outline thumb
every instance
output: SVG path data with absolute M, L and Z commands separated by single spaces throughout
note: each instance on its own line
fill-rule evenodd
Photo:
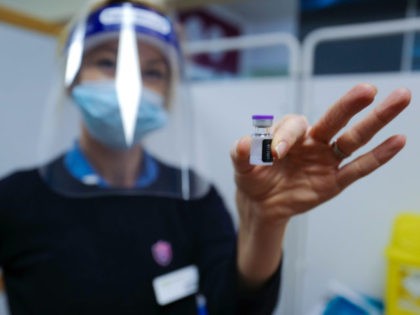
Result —
M 231 150 L 231 157 L 233 164 L 236 173 L 246 173 L 251 171 L 255 167 L 249 163 L 251 144 L 251 136 L 246 136 L 236 141 Z

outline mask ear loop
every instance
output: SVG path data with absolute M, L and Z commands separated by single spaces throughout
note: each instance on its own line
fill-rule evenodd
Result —
M 121 15 L 122 21 L 120 33 L 115 84 L 116 84 L 116 89 L 126 144 L 128 148 L 133 144 L 136 122 L 140 104 L 140 100 L 142 95 L 142 80 L 140 70 L 140 65 L 135 27 L 135 16 L 131 4 L 125 3 L 121 9 Z

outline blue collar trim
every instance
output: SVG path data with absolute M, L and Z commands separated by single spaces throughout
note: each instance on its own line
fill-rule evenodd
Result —
M 86 185 L 97 185 L 103 187 L 109 187 L 109 184 L 95 171 L 83 153 L 77 141 L 73 148 L 65 154 L 64 165 L 71 175 Z M 142 188 L 150 185 L 158 178 L 158 166 L 156 160 L 144 151 L 140 175 L 136 182 L 136 188 Z

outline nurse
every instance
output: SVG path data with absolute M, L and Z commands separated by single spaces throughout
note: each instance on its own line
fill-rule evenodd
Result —
M 349 185 L 386 163 L 404 147 L 405 136 L 394 135 L 372 150 L 354 159 L 350 157 L 409 104 L 410 91 L 399 88 L 364 118 L 347 130 L 341 131 L 352 117 L 372 103 L 377 91 L 373 85 L 358 84 L 334 104 L 312 127 L 302 115 L 288 115 L 276 123 L 271 147 L 275 160 L 271 167 L 249 165 L 250 137 L 241 138 L 234 146 L 231 153 L 237 187 L 236 198 L 240 221 L 237 235 L 225 207 L 215 188 L 183 164 L 173 165 L 157 153 L 165 143 L 153 140 L 153 135 L 175 125 L 177 131 L 189 126 L 187 112 L 177 112 L 182 105 L 176 95 L 182 85 L 182 64 L 179 43 L 172 24 L 161 8 L 144 1 L 99 1 L 71 23 L 65 45 L 65 61 L 64 90 L 81 114 L 80 134 L 73 147 L 39 169 L 17 172 L 0 181 L 0 259 L 12 314 L 197 314 L 197 305 L 202 308 L 204 297 L 209 314 L 271 314 L 276 304 L 280 285 L 283 237 L 289 220 L 294 216 L 308 211 L 339 194 Z M 183 161 L 189 148 L 180 142 L 179 151 L 166 153 Z M 178 141 L 174 133 L 169 132 L 166 141 Z

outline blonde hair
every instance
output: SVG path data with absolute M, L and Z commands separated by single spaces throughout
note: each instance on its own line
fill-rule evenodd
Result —
M 95 5 L 93 5 L 90 11 L 91 12 L 101 7 L 106 6 L 111 4 L 128 3 L 143 5 L 155 10 L 165 15 L 169 13 L 168 8 L 165 4 L 164 0 L 97 0 Z

